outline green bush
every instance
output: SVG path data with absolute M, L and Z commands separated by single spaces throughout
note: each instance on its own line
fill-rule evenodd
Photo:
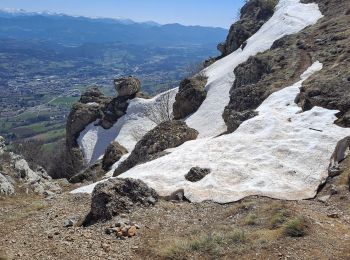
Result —
M 283 231 L 284 235 L 292 237 L 301 237 L 305 235 L 306 233 L 306 222 L 304 218 L 302 217 L 299 217 L 292 219 L 287 222 L 286 223 L 283 228 Z

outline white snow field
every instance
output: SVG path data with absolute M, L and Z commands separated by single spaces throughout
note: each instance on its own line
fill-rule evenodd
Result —
M 104 155 L 106 149 L 109 144 L 114 141 L 118 141 L 122 145 L 130 152 L 132 151 L 138 140 L 135 137 L 135 133 L 141 134 L 145 133 L 156 126 L 155 123 L 148 119 L 145 115 L 146 108 L 154 105 L 164 93 L 162 93 L 151 99 L 144 99 L 136 98 L 130 101 L 126 115 L 120 118 L 114 126 L 107 130 L 100 126 L 96 125 L 97 121 L 88 125 L 81 133 L 77 141 L 83 153 L 86 163 L 92 164 Z M 174 102 L 178 88 L 169 90 L 171 101 Z
M 142 180 L 162 195 L 166 195 L 180 188 L 184 188 L 186 197 L 193 202 L 198 202 L 210 200 L 220 203 L 226 203 L 236 201 L 251 195 L 258 195 L 287 200 L 297 200 L 315 197 L 318 188 L 328 175 L 327 168 L 330 157 L 337 141 L 350 134 L 350 130 L 339 127 L 334 124 L 336 111 L 315 107 L 309 111 L 303 112 L 294 102 L 295 97 L 299 92 L 302 82 L 309 76 L 322 68 L 322 64 L 316 62 L 301 76 L 301 80 L 293 85 L 274 93 L 257 109 L 259 116 L 246 121 L 233 133 L 215 138 L 205 138 L 188 142 L 173 150 L 170 154 L 150 162 L 135 167 L 120 176 L 122 178 L 130 177 Z M 198 183 L 192 183 L 185 180 L 184 175 L 194 166 L 209 168 L 213 171 Z M 73 192 L 92 192 L 95 184 L 78 189 Z
M 280 0 L 275 12 L 271 19 L 254 35 L 247 41 L 247 45 L 243 50 L 239 49 L 230 55 L 218 61 L 209 67 L 204 71 L 208 77 L 208 82 L 206 88 L 208 92 L 207 97 L 198 111 L 186 119 L 186 124 L 200 132 L 199 138 L 210 137 L 216 136 L 224 132 L 226 128 L 222 115 L 224 108 L 229 102 L 229 91 L 235 78 L 233 71 L 238 65 L 246 61 L 249 57 L 261 52 L 268 50 L 272 45 L 274 41 L 286 35 L 296 33 L 304 28 L 317 22 L 322 16 L 316 4 L 302 4 L 297 0 Z M 126 116 L 118 120 L 113 128 L 106 130 L 92 123 L 81 133 L 78 139 L 78 143 L 83 152 L 86 162 L 91 164 L 98 160 L 103 154 L 109 143 L 116 139 L 131 152 L 137 141 L 132 137 L 131 133 L 139 130 L 141 125 L 143 131 L 150 131 L 155 125 L 143 115 L 145 106 L 152 106 L 159 96 L 150 100 L 136 99 L 131 101 Z M 175 95 L 178 88 L 171 90 Z
M 268 49 L 274 41 L 287 34 L 295 33 L 307 26 L 315 23 L 322 16 L 315 4 L 302 4 L 297 0 L 281 0 L 273 17 L 253 36 L 249 39 L 246 47 L 237 51 L 208 67 L 205 71 L 209 78 L 207 86 L 208 96 L 198 111 L 185 121 L 200 132 L 200 138 L 173 149 L 168 149 L 171 153 L 153 161 L 134 167 L 118 177 L 141 179 L 161 195 L 167 195 L 179 188 L 184 188 L 186 197 L 193 202 L 211 200 L 220 203 L 226 203 L 236 201 L 251 195 L 258 195 L 281 199 L 292 200 L 307 199 L 315 196 L 318 188 L 328 175 L 327 169 L 330 157 L 338 140 L 350 134 L 350 130 L 339 127 L 334 124 L 336 111 L 315 107 L 309 111 L 304 112 L 293 102 L 303 81 L 313 74 L 322 69 L 322 64 L 316 62 L 302 75 L 300 81 L 269 96 L 257 110 L 259 115 L 245 122 L 232 134 L 214 137 L 226 130 L 221 115 L 225 106 L 229 101 L 229 90 L 234 79 L 233 71 L 235 67 L 256 53 Z M 141 124 L 147 127 L 154 127 L 145 118 L 137 116 L 140 104 L 151 105 L 153 100 L 145 101 L 137 100 L 130 103 L 130 112 L 115 126 L 119 134 L 115 135 L 118 141 L 127 147 L 131 151 L 136 142 L 131 142 L 129 129 Z M 194 166 L 212 169 L 211 173 L 197 183 L 192 183 L 185 180 L 185 174 Z M 88 186 L 77 189 L 73 193 L 85 192 L 91 193 L 96 183 Z M 86 144 L 84 138 L 96 130 L 87 129 L 80 141 Z M 90 138 L 96 147 L 101 143 L 95 140 L 98 134 Z M 129 118 L 135 118 L 129 124 Z M 101 139 L 107 138 L 101 133 Z

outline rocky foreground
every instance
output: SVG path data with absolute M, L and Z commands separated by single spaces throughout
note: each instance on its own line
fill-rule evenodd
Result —
M 63 193 L 47 199 L 39 196 L 20 196 L 1 199 L 0 220 L 0 259 L 194 259 L 350 259 L 350 212 L 349 208 L 350 194 L 346 185 L 349 171 L 345 170 L 341 175 L 331 180 L 315 199 L 303 201 L 283 201 L 257 197 L 250 197 L 236 203 L 222 205 L 210 202 L 194 203 L 161 200 L 153 206 L 137 207 L 129 213 L 121 213 L 106 221 L 100 221 L 93 225 L 80 226 L 90 210 L 91 195 Z M 350 164 L 349 158 L 342 166 L 347 168 Z

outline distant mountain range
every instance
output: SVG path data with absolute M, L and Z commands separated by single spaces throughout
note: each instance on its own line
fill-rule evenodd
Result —
M 48 41 L 52 41 L 63 44 L 79 45 L 85 43 L 103 43 L 116 42 L 132 44 L 149 44 L 162 46 L 166 45 L 177 46 L 175 45 L 204 44 L 215 44 L 225 39 L 228 30 L 221 28 L 194 26 L 186 26 L 179 24 L 169 24 L 163 25 L 153 22 L 144 22 L 140 23 L 127 19 L 94 18 L 61 14 L 46 12 L 27 12 L 23 10 L 0 10 L 0 38 L 27 39 L 39 39 Z

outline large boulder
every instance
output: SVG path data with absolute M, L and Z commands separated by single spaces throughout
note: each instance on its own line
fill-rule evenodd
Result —
M 206 168 L 195 167 L 191 168 L 189 172 L 185 175 L 185 179 L 191 182 L 197 182 L 203 179 L 206 175 L 210 174 L 211 170 L 207 168 Z
M 91 210 L 87 217 L 86 217 L 84 225 L 88 225 L 93 224 L 99 221 L 106 221 L 112 219 L 113 217 L 123 213 L 128 213 L 135 207 L 146 206 L 144 207 L 152 206 L 158 199 L 158 195 L 154 189 L 148 187 L 145 183 L 140 180 L 136 180 L 128 178 L 124 179 L 116 178 L 97 184 L 92 194 Z
M 114 171 L 114 176 L 117 176 L 135 166 L 138 164 L 144 163 L 148 161 L 156 159 L 165 154 L 164 152 L 166 149 L 178 147 L 187 141 L 193 140 L 197 138 L 198 132 L 194 129 L 188 127 L 185 122 L 179 121 L 167 121 L 162 123 L 147 133 L 136 145 L 134 149 L 128 158 L 120 164 L 118 168 Z
M 265 22 L 272 17 L 275 7 L 279 0 L 249 0 L 242 8 L 240 14 L 240 20 L 232 25 L 229 31 L 226 41 L 218 45 L 218 49 L 222 54 L 222 56 L 226 56 L 233 52 L 242 46 L 246 41 L 249 38 L 258 31 Z
M 207 77 L 203 76 L 194 76 L 196 77 L 188 78 L 184 79 L 180 84 L 179 90 L 175 98 L 175 101 L 173 105 L 173 113 L 175 120 L 182 119 L 193 113 L 197 111 L 205 99 L 207 95 L 205 88 L 207 81 Z
M 120 159 L 123 155 L 128 153 L 127 149 L 121 145 L 117 142 L 113 142 L 107 147 L 106 151 L 102 160 L 102 168 L 106 171 L 115 163 L 120 160 Z
M 140 80 L 135 77 L 131 76 L 127 77 L 123 77 L 115 79 L 114 82 L 115 88 L 118 93 L 119 96 L 130 96 L 134 95 L 139 92 L 140 92 L 141 88 L 141 84 Z

